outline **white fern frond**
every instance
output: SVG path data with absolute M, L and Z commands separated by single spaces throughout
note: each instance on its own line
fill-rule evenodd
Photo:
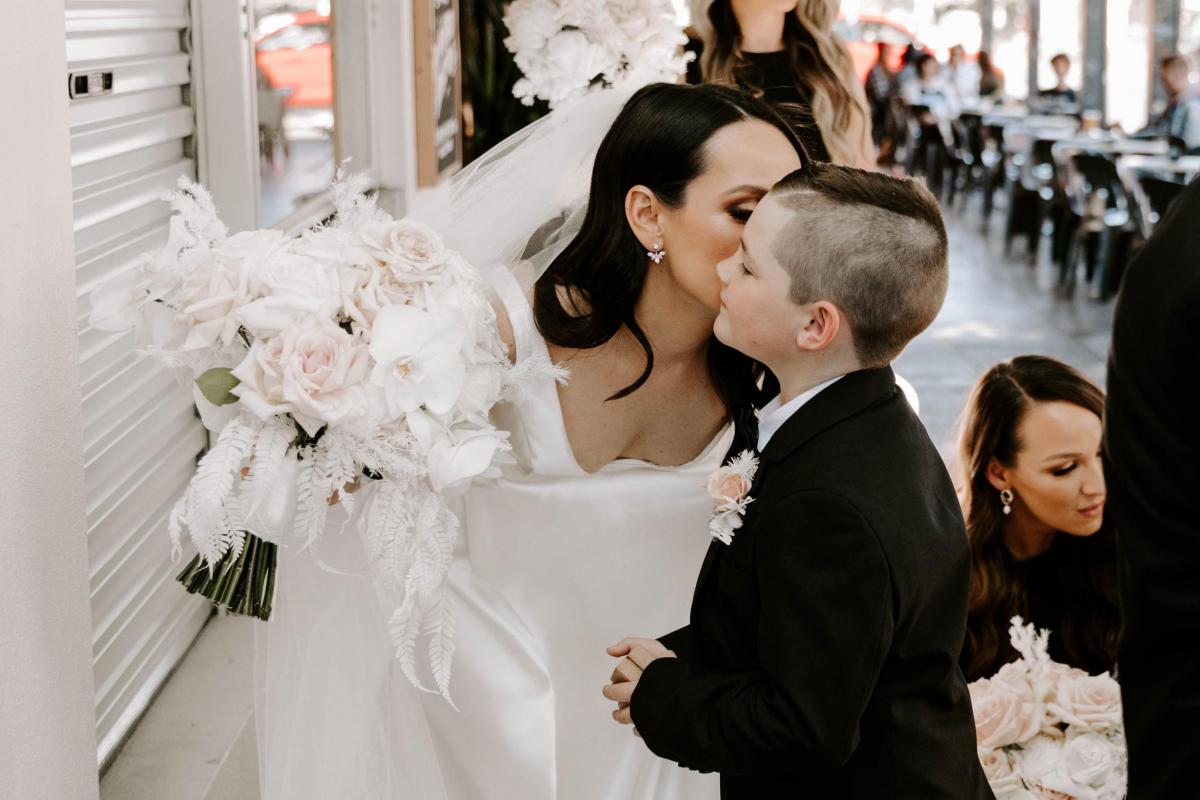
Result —
M 265 423 L 255 443 L 249 473 L 240 485 L 240 525 L 244 527 L 246 522 L 271 495 L 277 482 L 282 465 L 287 457 L 291 442 L 295 436 L 295 426 L 288 418 L 274 417 Z M 279 531 L 263 531 L 268 538 L 278 537 Z
M 212 449 L 200 460 L 196 473 L 189 484 L 186 518 L 192 540 L 208 562 L 213 565 L 232 547 L 240 553 L 240 542 L 243 538 L 233 526 L 226 501 L 230 498 L 244 462 L 248 459 L 262 423 L 250 417 L 242 416 L 230 422 L 222 431 Z
M 438 690 L 451 706 L 457 709 L 450 695 L 450 685 L 453 655 L 455 650 L 455 610 L 453 600 L 444 592 L 439 592 L 431 604 L 425 615 L 424 628 L 429 637 L 428 647 L 429 651 L 430 665 Z
M 216 242 L 226 238 L 228 229 L 221 221 L 211 194 L 204 186 L 185 177 L 180 177 L 177 182 L 177 190 L 168 195 L 168 200 L 174 213 L 198 239 L 208 242 Z
M 570 370 L 563 365 L 552 362 L 548 355 L 539 353 L 519 361 L 507 369 L 504 375 L 502 395 L 505 400 L 515 400 L 527 397 L 532 390 L 542 382 L 549 379 L 560 385 L 565 385 L 570 379 Z

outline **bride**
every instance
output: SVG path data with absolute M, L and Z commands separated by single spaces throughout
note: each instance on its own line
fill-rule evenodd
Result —
M 748 407 L 756 385 L 756 365 L 712 338 L 720 291 L 715 265 L 736 251 L 745 221 L 772 184 L 808 160 L 788 124 L 762 102 L 730 88 L 653 84 L 626 100 L 609 92 L 582 100 L 520 132 L 467 169 L 454 183 L 448 216 L 440 220 L 448 243 L 477 265 L 488 263 L 510 357 L 516 364 L 548 359 L 569 369 L 569 381 L 559 385 L 550 377 L 495 413 L 497 424 L 511 433 L 513 462 L 467 490 L 458 509 L 463 534 L 446 586 L 458 615 L 451 706 L 443 697 L 416 691 L 392 665 L 383 609 L 350 518 L 342 534 L 324 537 L 314 560 L 281 553 L 275 615 L 257 638 L 256 711 L 262 796 L 268 800 L 304 798 L 599 799 L 717 797 L 717 780 L 658 759 L 612 720 L 600 690 L 614 666 L 604 647 L 632 629 L 669 630 L 686 624 L 695 577 L 708 544 L 706 475 L 719 466 L 734 437 L 731 419 Z

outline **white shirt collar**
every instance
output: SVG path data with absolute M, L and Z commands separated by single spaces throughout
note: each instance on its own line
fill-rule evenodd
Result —
M 760 453 L 764 450 L 772 437 L 798 410 L 822 391 L 845 376 L 838 376 L 801 393 L 784 405 L 780 400 L 781 396 L 777 396 L 756 413 L 759 419 L 758 442 L 758 449 Z

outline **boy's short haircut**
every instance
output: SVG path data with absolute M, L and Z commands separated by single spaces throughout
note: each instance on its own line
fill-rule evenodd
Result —
M 848 320 L 859 360 L 866 367 L 882 366 L 894 360 L 913 339 L 933 322 L 942 306 L 948 287 L 948 243 L 938 201 L 921 182 L 838 165 L 815 163 L 789 174 L 772 188 L 770 197 L 793 213 L 772 244 L 772 254 L 791 277 L 791 299 L 799 305 L 827 299 L 839 308 Z
M 1061 61 L 1066 63 L 1069 68 L 1071 61 L 1069 56 L 1065 53 L 1057 53 L 1051 58 L 1050 62 L 1052 65 L 1056 63 Z

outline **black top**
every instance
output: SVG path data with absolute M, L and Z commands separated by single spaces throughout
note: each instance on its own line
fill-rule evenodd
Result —
M 680 658 L 658 659 L 645 670 L 631 700 L 631 715 L 651 751 L 693 769 L 720 772 L 723 800 L 768 798 L 978 800 L 992 797 L 978 760 L 970 697 L 957 661 L 965 633 L 970 553 L 958 501 L 938 451 L 895 383 L 890 367 L 850 373 L 809 401 L 778 430 L 763 451 L 744 522 L 729 545 L 712 543 L 698 577 L 689 626 L 661 638 Z
M 1200 182 L 1193 181 L 1155 228 L 1153 235 L 1126 271 L 1117 302 L 1108 367 L 1104 452 L 1109 494 L 1108 512 L 1116 527 L 1121 584 L 1122 635 L 1118 654 L 1130 761 L 1129 799 L 1195 796 L 1195 763 L 1200 756 L 1200 729 L 1188 725 L 1182 739 L 1172 732 L 1180 729 L 1165 723 L 1183 709 L 1200 707 L 1200 517 L 1197 507 L 1200 488 L 1200 274 L 1197 264 L 1200 242 Z
M 763 99 L 782 109 L 812 158 L 818 161 L 829 161 L 829 155 L 820 131 L 811 112 L 812 91 L 810 86 L 797 81 L 793 76 L 789 56 L 785 50 L 767 53 L 742 53 L 743 57 L 749 66 L 739 78 L 743 88 L 757 94 L 761 92 Z M 689 39 L 686 49 L 695 54 L 695 58 L 687 65 L 687 81 L 691 84 L 703 83 L 700 61 L 703 45 L 699 40 Z
M 1077 95 L 1073 88 L 1068 87 L 1060 89 L 1056 87 L 1049 89 L 1038 91 L 1038 105 L 1047 110 L 1076 111 L 1078 106 Z
M 1108 619 L 1117 625 L 1117 611 L 1112 602 L 1090 583 L 1089 549 L 1099 545 L 1088 537 L 1074 537 L 1060 533 L 1055 536 L 1051 546 L 1045 553 L 1021 561 L 1005 552 L 1005 565 L 1009 579 L 1020 583 L 1026 603 L 1020 613 L 1025 622 L 1050 632 L 1049 655 L 1056 662 L 1084 670 L 1093 675 L 1113 671 L 1114 665 L 1105 654 L 1087 649 L 1075 654 L 1069 652 L 1062 634 L 1068 617 L 1073 612 L 1086 616 L 1089 620 Z M 998 629 L 1001 645 L 994 661 L 966 677 L 970 680 L 992 676 L 1006 663 L 1016 660 L 1019 656 L 1009 642 L 1010 620 L 1003 614 L 988 622 Z M 1097 551 L 1090 558 L 1114 558 L 1110 550 Z

